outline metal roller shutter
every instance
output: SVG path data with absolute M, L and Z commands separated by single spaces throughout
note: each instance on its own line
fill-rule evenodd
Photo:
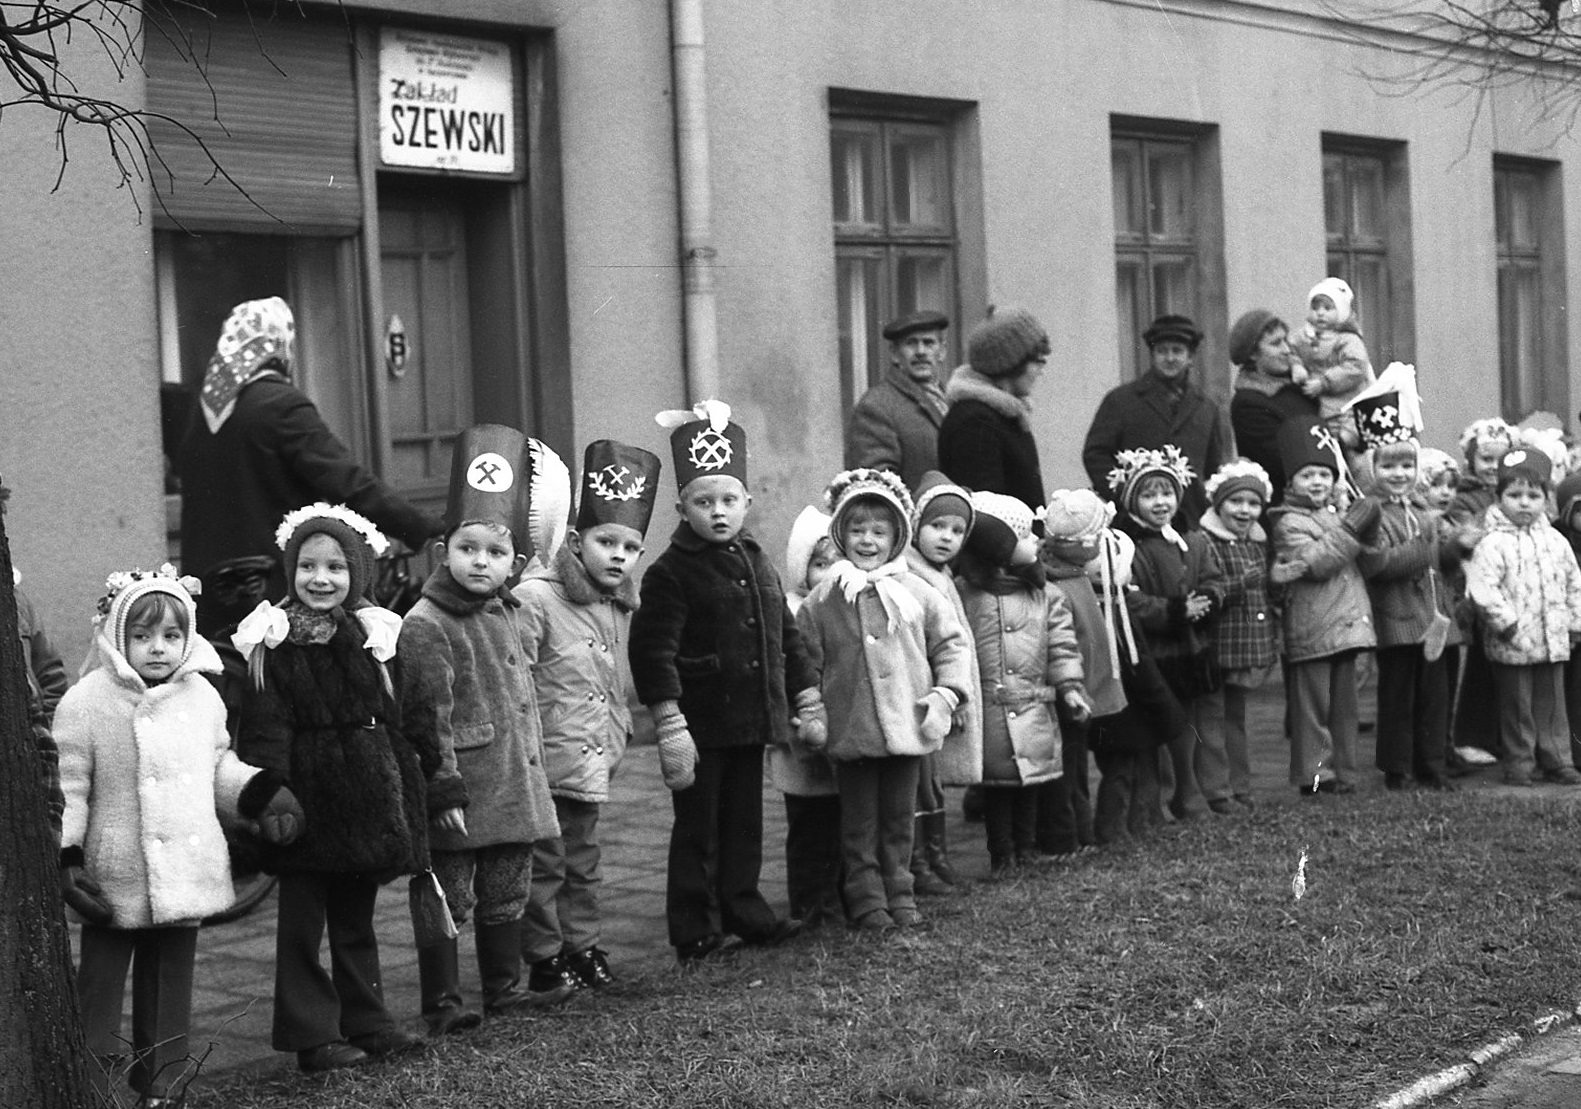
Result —
M 357 231 L 363 219 L 357 157 L 358 118 L 351 30 L 342 15 L 305 11 L 293 5 L 252 6 L 220 2 L 209 13 L 184 11 L 175 5 L 176 19 L 152 17 L 146 27 L 149 110 L 183 122 L 202 139 L 214 161 L 193 137 L 169 123 L 154 121 L 149 129 L 157 150 L 152 165 L 156 226 L 301 234 Z M 215 161 L 232 180 L 216 174 Z

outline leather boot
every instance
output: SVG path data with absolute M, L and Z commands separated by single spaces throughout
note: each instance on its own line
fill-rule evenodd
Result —
M 457 940 L 453 939 L 433 946 L 418 948 L 418 963 L 422 1014 L 430 1036 L 436 1037 L 477 1027 L 482 1022 L 482 1014 L 465 1005 L 460 988 Z
M 929 867 L 925 837 L 925 817 L 918 817 L 915 821 L 913 844 L 910 862 L 910 869 L 913 880 L 913 891 L 916 896 L 942 896 L 951 892 L 951 887 L 938 878 Z
M 942 811 L 925 814 L 921 821 L 928 866 L 934 876 L 947 886 L 952 887 L 958 885 L 957 877 L 949 860 L 947 850 L 947 813 Z
M 549 991 L 532 991 L 521 982 L 520 921 L 492 924 L 476 923 L 476 943 L 486 1014 L 493 1015 L 523 1007 L 541 1008 L 563 1002 L 575 992 L 571 987 L 563 985 Z
M 1132 782 L 1119 771 L 1111 773 L 1105 773 L 1099 783 L 1094 813 L 1094 836 L 1097 844 L 1106 845 L 1123 841 L 1131 835 L 1128 818 L 1132 807 Z

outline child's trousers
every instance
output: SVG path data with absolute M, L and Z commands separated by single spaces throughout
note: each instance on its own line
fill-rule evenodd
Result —
M 119 929 L 83 924 L 77 984 L 86 1047 L 95 1061 L 90 1066 L 95 1088 L 104 1094 L 111 1090 L 111 1076 L 103 1070 L 111 1056 L 125 1054 L 126 1042 L 120 1036 L 124 992 L 129 963 L 132 970 L 132 1063 L 128 1078 L 131 1088 L 148 1097 L 180 1096 L 189 1074 L 188 1044 L 195 954 L 198 931 L 197 927 L 164 927 L 140 929 Z
M 1199 695 L 1185 705 L 1195 731 L 1194 768 L 1200 790 L 1207 801 L 1225 800 L 1250 792 L 1250 769 L 1245 743 L 1244 718 L 1237 749 L 1231 749 L 1226 722 L 1227 689 L 1222 688 L 1213 692 Z
M 1159 758 L 1156 750 L 1142 751 L 1094 751 L 1094 758 L 1101 775 L 1094 805 L 1095 841 L 1101 845 L 1109 844 L 1133 835 L 1144 835 L 1162 822 Z
M 432 851 L 432 867 L 444 892 L 455 922 L 462 923 L 475 914 L 478 925 L 484 926 L 513 923 L 521 919 L 528 901 L 532 870 L 532 845 L 525 843 L 503 843 L 462 851 Z
M 1029 862 L 1036 853 L 1036 837 L 1039 802 L 1044 783 L 1036 785 L 984 785 L 984 822 L 991 865 L 1002 866 L 1012 861 Z
M 693 785 L 671 795 L 674 817 L 668 855 L 666 906 L 669 941 L 676 947 L 728 932 L 749 940 L 767 935 L 774 926 L 776 917 L 759 890 L 763 845 L 762 808 L 764 746 L 700 747 Z M 907 799 L 908 822 L 912 798 Z
M 373 917 L 378 885 L 362 875 L 341 873 L 284 873 L 279 878 L 277 944 L 272 1043 L 277 1051 L 306 1051 L 328 1043 L 380 1034 L 396 1027 L 384 1004 L 380 963 Z M 327 926 L 332 970 L 326 974 L 318 957 Z
M 1493 662 L 1492 668 L 1499 701 L 1500 735 L 1504 747 L 1505 771 L 1507 775 L 1531 775 L 1536 762 L 1544 772 L 1572 765 L 1569 744 L 1569 724 L 1566 710 L 1562 662 L 1513 667 Z
M 1230 795 L 1236 798 L 1249 799 L 1252 793 L 1247 716 L 1251 690 L 1244 686 L 1227 683 L 1222 690 L 1225 752 L 1229 768 Z
M 914 831 L 914 811 L 921 758 L 913 756 L 893 756 L 836 762 L 835 771 L 841 814 L 842 861 L 845 869 L 844 886 L 847 910 L 854 921 L 875 910 L 912 909 L 916 907 L 910 864 Z
M 1350 651 L 1289 665 L 1287 674 L 1291 729 L 1290 784 L 1309 789 L 1317 782 L 1347 777 L 1355 768 L 1359 712 L 1355 675 L 1356 652 Z
M 785 851 L 786 881 L 790 915 L 802 920 L 810 926 L 826 922 L 838 922 L 843 916 L 841 897 L 841 860 L 842 856 L 840 802 L 839 795 L 798 795 L 788 793 L 784 795 L 787 829 Z
M 532 847 L 532 875 L 526 910 L 522 919 L 523 957 L 532 963 L 540 962 L 561 953 L 579 953 L 597 945 L 601 939 L 598 892 L 601 881 L 601 849 L 596 837 L 601 804 L 555 795 L 554 802 L 561 833 L 558 838 L 536 841 Z
M 1423 781 L 1440 780 L 1444 777 L 1448 722 L 1447 662 L 1443 657 L 1428 662 L 1419 644 L 1380 648 L 1377 653 L 1378 664 L 1376 766 L 1387 774 L 1412 775 Z

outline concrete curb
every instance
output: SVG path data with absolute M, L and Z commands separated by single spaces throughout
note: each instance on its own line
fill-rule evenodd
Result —
M 1530 1038 L 1534 1039 L 1577 1022 L 1581 1017 L 1581 1004 L 1570 1010 L 1551 1012 L 1533 1020 L 1527 1033 L 1513 1032 L 1471 1051 L 1466 1060 L 1427 1076 L 1374 1103 L 1374 1109 L 1415 1109 L 1444 1094 L 1465 1086 L 1494 1063 L 1514 1053 Z

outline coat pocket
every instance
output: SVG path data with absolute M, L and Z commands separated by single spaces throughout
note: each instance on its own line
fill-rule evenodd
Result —
M 455 750 L 465 750 L 485 747 L 492 743 L 495 729 L 492 722 L 472 725 L 456 726 L 453 730 L 454 741 L 453 745 Z
M 722 669 L 720 658 L 716 652 L 703 655 L 694 656 L 676 655 L 675 662 L 677 673 L 683 677 L 701 677 L 720 673 Z

